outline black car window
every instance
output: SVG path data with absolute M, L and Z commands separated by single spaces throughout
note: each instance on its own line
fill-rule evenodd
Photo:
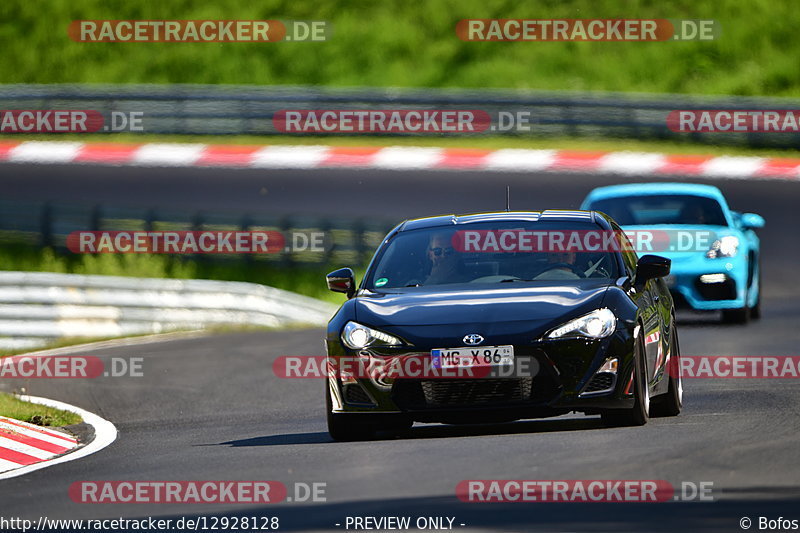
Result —
M 689 195 L 636 195 L 632 196 L 599 199 L 591 203 L 590 209 L 605 213 L 622 226 L 639 225 L 677 224 L 682 225 L 713 225 L 728 226 L 722 207 L 716 199 L 706 197 Z
M 603 236 L 610 234 L 592 222 L 520 221 L 496 221 L 420 229 L 399 232 L 379 250 L 365 281 L 365 288 L 373 289 L 452 284 L 458 283 L 495 284 L 500 283 L 579 280 L 586 278 L 617 278 L 619 269 L 614 248 L 603 243 Z
M 638 260 L 638 256 L 633 245 L 620 227 L 615 221 L 611 221 L 611 226 L 613 229 L 621 234 L 620 240 L 621 239 L 624 245 L 621 250 L 621 254 L 626 271 L 627 269 L 628 276 L 632 279 L 634 276 Z

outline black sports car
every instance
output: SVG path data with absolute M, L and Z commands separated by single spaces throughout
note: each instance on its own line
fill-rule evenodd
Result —
M 682 389 L 678 367 L 679 349 L 672 299 L 662 278 L 670 273 L 670 260 L 654 255 L 637 256 L 617 224 L 603 213 L 588 211 L 542 211 L 439 216 L 405 221 L 390 232 L 378 249 L 358 289 L 349 267 L 327 274 L 328 288 L 349 296 L 329 323 L 326 343 L 329 367 L 326 389 L 327 418 L 330 435 L 336 440 L 369 439 L 378 430 L 402 430 L 418 422 L 467 423 L 505 421 L 561 415 L 573 411 L 600 415 L 608 425 L 643 425 L 652 416 L 675 416 L 681 411 Z M 602 245 L 606 235 L 617 235 L 617 246 Z M 413 359 L 418 365 L 402 364 Z

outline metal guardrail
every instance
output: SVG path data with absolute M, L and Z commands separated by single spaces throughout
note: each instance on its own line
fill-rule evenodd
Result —
M 184 280 L 6 271 L 0 273 L 0 349 L 36 348 L 61 337 L 110 337 L 181 330 L 194 330 L 224 324 L 267 326 L 274 327 L 299 324 L 324 325 L 336 310 L 336 306 L 279 289 L 250 283 L 200 280 Z
M 299 215 L 279 217 L 238 212 L 215 212 L 152 208 L 132 208 L 98 205 L 62 204 L 47 202 L 20 202 L 0 200 L 0 243 L 19 243 L 42 247 L 51 247 L 65 253 L 68 234 L 78 231 L 279 231 L 287 238 L 296 233 L 324 232 L 324 251 L 296 250 L 265 254 L 239 255 L 236 259 L 259 264 L 284 266 L 322 264 L 346 264 L 355 266 L 365 264 L 385 236 L 398 221 L 368 218 L 326 217 Z M 199 255 L 191 256 L 206 261 L 225 261 L 226 255 Z
M 438 89 L 325 88 L 282 86 L 170 85 L 16 85 L 0 85 L 0 109 L 93 109 L 109 117 L 111 112 L 144 112 L 143 125 L 145 134 L 268 135 L 279 133 L 271 122 L 275 112 L 289 109 L 481 109 L 495 117 L 499 111 L 529 111 L 532 121 L 531 131 L 498 131 L 493 134 L 542 137 L 563 136 L 583 136 L 629 138 L 679 139 L 704 143 L 783 147 L 800 147 L 800 133 L 675 133 L 666 128 L 666 116 L 670 111 L 680 109 L 736 109 L 743 110 L 800 109 L 800 101 L 793 99 L 741 97 L 708 97 L 668 94 L 604 93 Z

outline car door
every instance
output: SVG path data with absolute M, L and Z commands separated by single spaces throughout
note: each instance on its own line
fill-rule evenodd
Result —
M 662 322 L 660 310 L 661 306 L 661 295 L 658 286 L 660 280 L 656 279 L 652 279 L 647 281 L 643 289 L 640 308 L 645 330 L 644 335 L 644 344 L 647 361 L 647 367 L 650 380 L 657 373 L 659 368 L 662 363 L 663 354 L 662 343 Z
M 663 298 L 658 284 L 664 284 L 663 280 L 657 279 L 651 279 L 646 282 L 644 286 L 630 288 L 630 294 L 639 309 L 639 314 L 642 319 L 644 331 L 641 333 L 644 345 L 646 360 L 646 367 L 648 374 L 648 384 L 652 381 L 659 359 L 659 354 L 663 355 L 663 348 L 660 348 L 661 344 L 663 321 L 660 311 Z M 622 257 L 630 277 L 633 279 L 638 258 L 633 246 L 627 241 L 623 246 Z M 612 227 L 622 239 L 627 240 L 624 231 L 613 222 Z
M 663 278 L 655 280 L 654 288 L 659 296 L 658 301 L 657 310 L 659 317 L 659 333 L 660 339 L 656 361 L 654 369 L 653 381 L 655 385 L 655 394 L 664 393 L 668 391 L 668 378 L 667 363 L 668 365 L 667 357 L 671 350 L 670 343 L 672 339 L 671 334 L 671 328 L 675 327 L 673 321 L 673 300 L 666 281 Z

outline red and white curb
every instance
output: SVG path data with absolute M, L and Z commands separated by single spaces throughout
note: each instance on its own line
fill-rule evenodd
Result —
M 255 146 L 190 144 L 138 144 L 29 141 L 13 143 L 0 142 L 0 162 L 56 164 L 93 164 L 172 167 L 226 167 L 230 168 L 307 169 L 330 168 L 408 170 L 475 170 L 516 172 L 545 171 L 624 174 L 634 176 L 687 175 L 708 178 L 755 178 L 800 180 L 800 158 L 777 158 L 737 156 L 670 155 L 657 153 L 511 149 L 494 150 L 400 146 L 386 147 L 361 147 L 286 145 Z
M 4 417 L 0 417 L 0 471 L 7 471 L 34 464 L 57 456 L 76 448 L 79 444 L 77 440 L 67 433 Z
M 0 417 L 0 480 L 14 477 L 57 464 L 81 458 L 103 449 L 116 439 L 117 431 L 114 425 L 94 414 L 74 406 L 54 400 L 29 396 L 20 396 L 22 400 L 76 413 L 82 417 L 84 422 L 92 426 L 94 430 L 94 439 L 82 447 L 75 438 L 63 432 L 30 424 L 16 420 Z

